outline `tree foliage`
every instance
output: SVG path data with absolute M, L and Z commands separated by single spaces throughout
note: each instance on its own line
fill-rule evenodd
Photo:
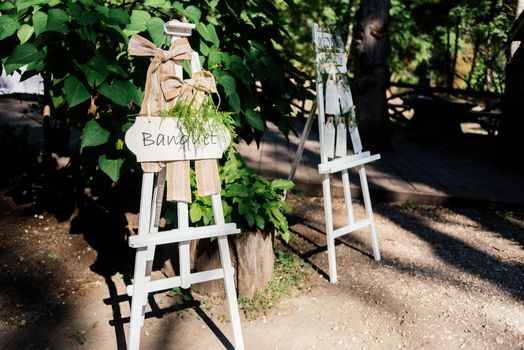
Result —
M 266 126 L 266 121 L 271 120 L 287 134 L 288 126 L 285 116 L 291 115 L 291 99 L 301 94 L 303 76 L 286 58 L 282 49 L 286 32 L 281 23 L 280 15 L 273 3 L 260 0 L 246 2 L 209 0 L 191 1 L 150 0 L 129 2 L 118 0 L 71 0 L 65 1 L 20 0 L 1 2 L 0 7 L 0 24 L 3 29 L 0 35 L 0 56 L 3 68 L 8 75 L 25 66 L 24 79 L 41 72 L 45 79 L 45 87 L 54 121 L 83 130 L 81 149 L 84 160 L 84 170 L 88 173 L 100 168 L 115 182 L 121 173 L 134 164 L 134 159 L 124 147 L 123 138 L 137 112 L 141 99 L 148 63 L 148 59 L 130 58 L 126 51 L 129 37 L 134 34 L 145 36 L 160 47 L 167 48 L 168 43 L 163 33 L 163 23 L 172 19 L 186 19 L 196 24 L 196 30 L 190 39 L 193 48 L 198 51 L 204 68 L 212 72 L 218 83 L 222 108 L 233 112 L 239 135 L 247 141 L 259 139 Z

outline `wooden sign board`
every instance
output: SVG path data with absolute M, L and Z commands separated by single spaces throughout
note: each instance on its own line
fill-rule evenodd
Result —
M 315 37 L 316 45 L 315 45 L 317 53 L 317 61 L 320 66 L 320 68 L 323 73 L 334 74 L 340 73 L 342 74 L 347 72 L 346 59 L 343 46 L 339 45 L 334 38 L 333 34 L 324 32 L 317 32 Z
M 134 124 L 126 133 L 125 138 L 125 142 L 127 146 L 136 156 L 139 162 L 167 161 L 212 159 L 218 159 L 222 157 L 223 153 L 229 145 L 231 141 L 231 137 L 229 132 L 224 126 L 216 124 L 209 124 L 203 128 L 207 131 L 198 137 L 192 135 L 180 124 L 176 118 L 144 117 L 137 117 Z

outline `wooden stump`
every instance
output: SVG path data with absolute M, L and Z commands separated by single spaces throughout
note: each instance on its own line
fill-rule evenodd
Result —
M 273 242 L 273 233 L 258 231 L 242 234 L 234 237 L 233 239 L 237 261 L 236 278 L 238 291 L 239 295 L 249 298 L 253 298 L 257 292 L 263 290 L 271 279 L 273 274 L 274 259 Z
M 229 241 L 232 254 L 233 266 L 235 270 L 235 280 L 239 295 L 249 298 L 253 298 L 257 292 L 263 290 L 271 279 L 273 274 L 274 257 L 273 244 L 273 236 L 272 232 L 255 231 L 241 234 L 230 238 Z M 220 266 L 220 257 L 216 241 L 212 242 L 208 240 L 201 240 L 197 247 L 195 265 L 196 271 L 217 268 Z M 195 285 L 193 289 L 199 293 L 216 296 L 225 294 L 222 280 L 216 280 Z

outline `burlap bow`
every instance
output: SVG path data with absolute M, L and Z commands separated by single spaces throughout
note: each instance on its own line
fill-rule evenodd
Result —
M 163 80 L 161 83 L 162 87 L 162 91 L 166 100 L 170 101 L 176 98 L 184 98 L 190 100 L 195 108 L 199 107 L 203 101 L 204 93 L 216 93 L 217 91 L 215 80 L 212 74 L 208 71 L 198 71 L 193 74 L 191 79 L 183 80 L 174 75 L 164 75 Z
M 187 39 L 183 38 L 174 42 L 169 50 L 163 50 L 158 48 L 150 41 L 138 35 L 133 35 L 129 41 L 128 50 L 129 54 L 135 56 L 154 56 L 154 57 L 148 69 L 144 94 L 144 98 L 141 106 L 140 115 L 148 115 L 155 114 L 159 111 L 167 108 L 174 97 L 169 98 L 165 96 L 172 96 L 171 90 L 169 84 L 163 86 L 166 82 L 172 80 L 174 76 L 179 81 L 180 79 L 176 77 L 175 63 L 178 61 L 191 59 L 192 50 Z

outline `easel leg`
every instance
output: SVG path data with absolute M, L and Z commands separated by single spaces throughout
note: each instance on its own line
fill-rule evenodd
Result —
M 147 294 L 144 288 L 146 280 L 146 267 L 148 255 L 148 248 L 145 247 L 137 249 L 135 263 L 133 286 L 133 294 L 131 306 L 130 328 L 129 337 L 129 350 L 138 349 L 140 344 L 140 336 L 142 323 L 142 319 L 145 314 L 145 302 L 147 298 Z M 143 177 L 140 208 L 138 234 L 141 235 L 148 234 L 151 222 L 152 200 L 153 191 L 154 173 L 144 173 Z
M 165 185 L 166 174 L 166 170 L 167 169 L 163 168 L 156 177 L 156 183 L 153 192 L 151 214 L 150 218 L 150 222 L 149 233 L 154 233 L 158 232 L 159 228 L 159 223 L 160 215 L 164 193 Z M 156 247 L 155 245 L 151 245 L 147 247 L 147 256 L 145 276 L 145 282 L 150 281 L 153 265 Z M 143 304 L 147 306 L 147 293 L 144 297 Z M 141 324 L 143 327 L 145 313 L 142 317 Z
M 330 183 L 329 174 L 325 174 L 322 183 L 324 199 L 325 220 L 326 224 L 327 247 L 329 268 L 330 282 L 335 283 L 337 282 L 337 278 L 335 245 L 335 241 L 333 235 L 333 224 L 332 211 L 331 200 Z
M 185 241 L 183 242 L 179 242 L 178 248 L 179 250 L 179 260 L 181 283 L 181 288 L 187 289 L 191 286 L 189 278 L 190 276 L 190 241 Z M 189 228 L 188 204 L 184 202 L 177 202 L 177 208 L 178 228 L 180 229 Z
M 312 127 L 314 117 L 316 109 L 316 101 L 314 101 L 313 105 L 310 112 L 302 133 L 300 139 L 296 154 L 292 164 L 290 172 L 288 176 L 288 180 L 293 181 L 294 177 L 302 156 L 305 144 Z M 284 200 L 286 199 L 288 190 L 284 190 Z
M 224 281 L 226 293 L 226 297 L 228 302 L 230 318 L 233 334 L 234 346 L 236 350 L 244 350 L 244 344 L 241 326 L 237 298 L 234 281 L 234 272 L 232 267 L 227 236 L 218 236 L 218 242 L 222 268 L 224 272 Z M 216 224 L 221 225 L 225 223 L 224 220 L 223 211 L 220 194 L 215 194 L 211 196 L 213 210 Z
M 361 166 L 359 171 L 359 175 L 361 183 L 362 193 L 364 201 L 365 208 L 367 216 L 370 221 L 371 243 L 375 261 L 380 261 L 381 259 L 379 248 L 376 228 L 374 220 L 371 202 L 369 190 L 366 176 L 365 167 Z
M 354 223 L 354 220 L 352 204 L 352 199 L 350 189 L 350 183 L 348 170 L 343 170 L 342 172 L 343 188 L 344 194 L 345 204 L 348 220 L 348 224 L 351 225 Z

